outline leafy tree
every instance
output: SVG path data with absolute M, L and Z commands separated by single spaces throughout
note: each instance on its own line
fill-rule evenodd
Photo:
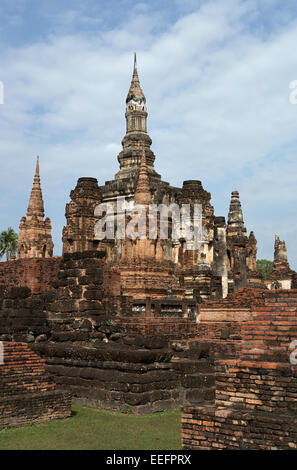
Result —
M 262 260 L 257 260 L 257 265 L 256 263 L 257 270 L 261 272 L 265 280 L 269 276 L 273 270 L 273 262 L 269 260 L 261 259 Z
M 6 259 L 8 260 L 12 259 L 12 255 L 16 254 L 17 248 L 18 235 L 17 234 L 13 229 L 14 228 L 9 227 L 6 231 L 2 231 L 0 234 L 0 258 L 2 258 L 6 253 Z

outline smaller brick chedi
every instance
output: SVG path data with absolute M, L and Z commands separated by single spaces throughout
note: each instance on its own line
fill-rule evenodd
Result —
M 257 242 L 253 231 L 248 238 L 246 228 L 245 228 L 240 200 L 238 191 L 233 191 L 231 199 L 228 217 L 227 234 L 227 248 L 228 270 L 229 292 L 232 285 L 232 290 L 236 290 L 243 286 L 250 285 L 258 286 L 262 281 L 262 277 L 256 268 Z
M 269 275 L 265 281 L 266 286 L 270 289 L 291 289 L 292 287 L 293 279 L 297 277 L 295 271 L 291 270 L 290 267 L 287 256 L 287 250 L 285 242 L 280 239 L 278 234 L 275 235 L 274 254 L 273 272 Z
M 53 249 L 54 247 L 51 234 L 51 222 L 49 218 L 44 219 L 44 205 L 40 181 L 39 166 L 39 156 L 37 159 L 35 175 L 27 212 L 27 217 L 22 217 L 19 228 L 18 250 L 18 258 L 48 258 L 53 256 Z
M 97 219 L 94 214 L 96 206 L 101 202 L 102 194 L 96 178 L 79 178 L 76 188 L 70 193 L 71 202 L 66 205 L 66 216 L 67 224 L 64 228 L 62 237 L 63 245 L 63 253 L 74 252 L 80 252 L 97 249 L 99 243 L 94 238 L 94 228 Z

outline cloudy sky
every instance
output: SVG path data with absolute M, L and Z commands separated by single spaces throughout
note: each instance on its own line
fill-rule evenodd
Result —
M 133 51 L 137 52 L 140 80 L 147 99 L 149 133 L 153 141 L 152 148 L 156 156 L 155 168 L 166 181 L 178 186 L 186 179 L 200 179 L 205 189 L 211 192 L 216 215 L 228 216 L 231 190 L 239 190 L 247 230 L 254 230 L 258 243 L 258 257 L 272 259 L 275 232 L 287 242 L 289 260 L 293 268 L 297 270 L 297 217 L 296 198 L 297 162 L 297 106 L 290 102 L 290 83 L 297 78 L 297 0 L 113 0 L 0 0 L 0 79 L 4 85 L 4 104 L 0 105 L 1 212 L 0 231 L 10 226 L 18 231 L 19 220 L 26 212 L 35 166 L 36 155 L 40 155 L 42 186 L 47 216 L 52 220 L 56 256 L 61 254 L 61 234 L 64 223 L 65 203 L 69 201 L 69 193 L 80 176 L 98 177 L 99 185 L 111 179 L 118 170 L 117 157 L 125 131 L 125 100 L 132 75 Z

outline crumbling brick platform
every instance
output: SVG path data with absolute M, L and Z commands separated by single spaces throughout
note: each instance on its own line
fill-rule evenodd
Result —
M 45 374 L 45 361 L 39 357 L 32 351 L 26 343 L 6 343 L 2 343 L 3 351 L 3 363 L 0 364 L 0 427 L 9 427 L 26 425 L 33 422 L 38 423 L 55 419 L 69 417 L 71 414 L 71 393 L 63 391 L 57 390 L 55 385 L 51 378 Z
M 147 338 L 139 336 L 134 338 L 131 335 L 129 344 L 102 344 L 97 348 L 91 348 L 75 346 L 68 344 L 49 344 L 43 343 L 32 345 L 35 351 L 46 358 L 46 371 L 55 377 L 55 381 L 60 388 L 72 391 L 75 401 L 91 406 L 125 412 L 130 411 L 137 415 L 160 411 L 176 409 L 183 404 L 194 405 L 211 403 L 214 398 L 214 376 L 213 363 L 206 357 L 199 358 L 199 353 L 196 349 L 196 358 L 190 357 L 179 357 L 178 353 L 166 348 L 166 340 L 155 337 Z

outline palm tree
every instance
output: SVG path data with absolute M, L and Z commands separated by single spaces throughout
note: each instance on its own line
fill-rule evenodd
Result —
M 0 258 L 2 258 L 6 253 L 6 259 L 9 260 L 13 258 L 13 255 L 15 255 L 17 250 L 17 245 L 18 237 L 17 233 L 12 229 L 14 228 L 9 227 L 6 231 L 2 231 L 0 234 Z

